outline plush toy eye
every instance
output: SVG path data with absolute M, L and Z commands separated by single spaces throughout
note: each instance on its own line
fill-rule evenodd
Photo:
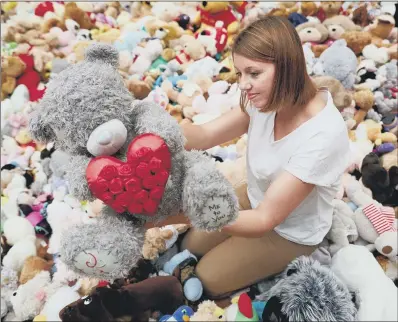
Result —
M 289 269 L 286 274 L 287 276 L 291 276 L 293 274 L 297 272 L 297 269 Z
M 17 294 L 17 292 L 15 292 L 14 291 L 13 296 L 16 296 Z
M 180 312 L 185 315 L 187 313 L 186 309 L 184 309 Z
M 84 303 L 83 301 L 84 305 L 88 305 L 92 302 L 92 298 L 91 297 L 87 297 L 84 301 Z

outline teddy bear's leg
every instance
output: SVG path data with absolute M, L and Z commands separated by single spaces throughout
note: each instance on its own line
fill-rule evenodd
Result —
M 144 240 L 144 228 L 136 222 L 128 221 L 124 218 L 120 218 L 109 209 L 105 207 L 105 214 L 98 218 L 96 222 L 76 225 L 63 232 L 61 239 L 60 251 L 61 259 L 70 269 L 84 276 L 95 277 L 101 279 L 110 280 L 127 277 L 129 272 L 137 263 L 142 257 L 141 253 Z
M 194 227 L 203 230 L 211 231 L 218 230 L 230 223 L 237 217 L 239 208 L 236 195 L 232 186 L 217 168 L 214 162 L 201 152 L 195 151 L 186 152 L 186 174 L 183 186 L 183 211 L 189 218 Z
M 86 169 L 91 159 L 89 157 L 81 155 L 76 156 L 69 156 L 69 162 L 62 167 L 66 171 L 65 176 L 66 181 L 67 179 L 69 190 L 74 197 L 81 201 L 85 200 L 90 201 L 94 201 L 95 199 L 90 190 L 88 184 L 86 177 Z

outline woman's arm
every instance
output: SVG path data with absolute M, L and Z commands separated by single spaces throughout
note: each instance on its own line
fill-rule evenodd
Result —
M 239 108 L 234 108 L 234 109 L 209 122 L 201 125 L 185 124 L 181 125 L 184 135 L 187 140 L 185 147 L 188 150 L 194 149 L 199 150 L 205 150 L 229 141 L 242 135 L 247 132 L 250 120 L 250 117 Z
M 266 191 L 263 201 L 259 204 L 257 208 L 250 210 L 240 211 L 238 218 L 234 223 L 223 228 L 222 232 L 235 236 L 248 237 L 261 237 L 264 233 L 273 229 L 284 221 L 293 210 L 298 207 L 305 198 L 310 194 L 314 187 L 314 185 L 302 181 L 288 172 L 285 171 L 276 179 Z

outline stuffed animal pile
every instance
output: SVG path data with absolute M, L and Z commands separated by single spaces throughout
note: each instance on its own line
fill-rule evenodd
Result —
M 348 320 L 397 321 L 398 249 L 397 245 L 398 191 L 397 137 L 398 133 L 397 69 L 398 9 L 396 3 L 385 1 L 253 2 L 249 1 L 185 2 L 1 2 L 1 321 L 112 321 L 122 318 L 143 321 L 245 321 Z M 284 16 L 294 25 L 302 42 L 308 72 L 317 86 L 326 86 L 346 123 L 350 140 L 351 158 L 335 200 L 332 227 L 321 245 L 311 256 L 297 258 L 280 274 L 233 295 L 229 307 L 222 308 L 207 298 L 201 282 L 195 274 L 198 258 L 187 250 L 181 251 L 179 242 L 190 226 L 181 224 L 145 229 L 148 224 L 182 212 L 189 218 L 194 227 L 214 231 L 233 221 L 237 214 L 239 194 L 246 190 L 246 134 L 205 151 L 186 152 L 179 123 L 203 124 L 239 106 L 240 94 L 230 52 L 234 36 L 249 23 L 268 15 Z

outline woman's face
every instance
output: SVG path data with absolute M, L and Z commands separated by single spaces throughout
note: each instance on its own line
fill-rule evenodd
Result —
M 261 109 L 266 105 L 272 89 L 272 85 L 274 81 L 275 70 L 275 66 L 271 63 L 252 60 L 237 54 L 233 55 L 234 64 L 238 78 L 241 91 L 246 92 L 247 96 L 255 108 Z

